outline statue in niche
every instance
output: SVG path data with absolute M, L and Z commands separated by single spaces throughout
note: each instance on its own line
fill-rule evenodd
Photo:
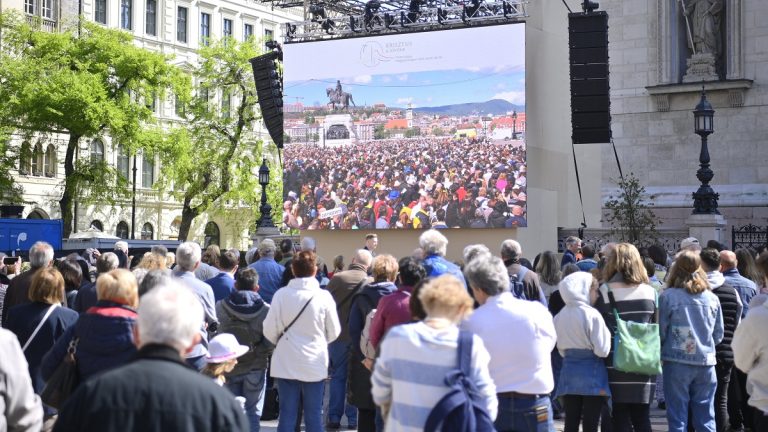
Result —
M 716 67 L 720 60 L 722 51 L 721 22 L 724 7 L 723 0 L 680 0 L 681 6 L 686 27 L 686 38 L 688 46 L 691 51 L 691 55 L 687 62 L 687 72 L 683 78 L 683 82 L 695 82 L 719 80 Z

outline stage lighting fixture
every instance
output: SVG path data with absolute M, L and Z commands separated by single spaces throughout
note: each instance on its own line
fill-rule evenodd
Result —
M 371 28 L 371 22 L 373 19 L 374 15 L 379 9 L 381 5 L 380 1 L 375 0 L 371 0 L 366 3 L 364 10 L 364 24 L 366 28 Z
M 392 15 L 388 13 L 385 13 L 384 18 L 384 24 L 385 28 L 390 29 L 395 20 L 395 17 Z
M 321 18 L 324 19 L 326 18 L 326 14 L 323 6 L 314 5 L 310 5 L 309 7 L 309 11 L 313 16 L 312 20 L 315 21 L 320 21 Z
M 294 24 L 286 24 L 286 38 L 291 39 L 296 36 L 295 35 L 297 28 L 298 27 Z
M 597 9 L 599 8 L 599 3 L 595 1 L 587 0 L 585 0 L 582 5 L 583 10 L 585 13 L 589 13 L 593 12 Z
M 349 20 L 350 30 L 353 32 L 358 32 L 358 30 L 356 28 L 357 21 L 356 20 L 354 16 L 350 15 L 349 16 Z
M 331 32 L 335 27 L 335 23 L 330 19 L 326 19 L 321 23 L 321 28 L 326 31 L 327 34 L 331 34 Z
M 417 21 L 419 14 L 421 5 L 423 1 L 421 0 L 411 0 L 409 5 L 409 9 L 408 18 L 409 23 L 414 23 Z M 401 25 L 404 25 L 404 20 L 401 20 Z
M 439 8 L 437 9 L 438 17 L 437 16 L 439 25 L 440 24 L 443 24 L 443 22 L 447 17 L 447 11 L 445 11 L 441 8 Z
M 507 1 L 506 0 L 503 4 L 503 13 L 505 18 L 509 18 L 509 14 L 510 16 L 513 12 L 513 8 L 511 4 Z

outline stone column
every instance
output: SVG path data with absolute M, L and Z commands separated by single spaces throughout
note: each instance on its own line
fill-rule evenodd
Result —
M 721 214 L 692 214 L 686 221 L 689 231 L 689 235 L 698 239 L 702 247 L 710 240 L 715 240 L 723 244 L 727 244 L 726 220 Z

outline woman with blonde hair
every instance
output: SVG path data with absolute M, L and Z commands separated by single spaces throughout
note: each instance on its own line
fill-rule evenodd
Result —
M 28 368 L 35 392 L 39 394 L 45 385 L 44 377 L 41 373 L 41 364 L 45 354 L 65 333 L 77 320 L 78 314 L 72 310 L 61 306 L 65 298 L 65 282 L 63 277 L 57 269 L 52 267 L 46 267 L 38 269 L 32 279 L 28 295 L 31 303 L 14 306 L 9 309 L 5 327 L 16 335 L 21 345 L 28 364 Z M 46 415 L 51 415 L 55 412 L 46 406 Z
M 81 380 L 85 380 L 98 373 L 126 364 L 134 357 L 136 350 L 133 338 L 133 330 L 137 316 L 136 310 L 139 302 L 137 280 L 132 272 L 124 269 L 115 269 L 99 276 L 96 282 L 98 300 L 96 305 L 83 312 L 77 321 L 56 343 L 43 360 L 42 371 L 44 379 L 50 377 L 63 359 L 70 347 L 74 348 L 76 361 Z
M 696 431 L 716 431 L 713 403 L 717 384 L 715 369 L 716 359 L 715 347 L 724 337 L 724 327 L 721 306 L 718 297 L 711 292 L 706 273 L 702 270 L 700 255 L 692 251 L 683 251 L 678 256 L 668 275 L 668 286 L 659 298 L 659 317 L 665 393 L 667 409 L 668 430 L 683 432 L 687 430 L 690 417 Z
M 562 278 L 562 274 L 560 264 L 556 254 L 551 251 L 546 251 L 541 254 L 536 266 L 535 271 L 539 276 L 541 287 L 544 292 L 545 296 L 548 302 L 553 292 L 557 290 L 559 284 Z
M 657 291 L 651 286 L 641 257 L 636 247 L 628 243 L 621 243 L 614 246 L 612 251 L 608 254 L 606 263 L 602 273 L 604 283 L 600 286 L 595 308 L 601 312 L 613 339 L 617 323 L 613 313 L 614 306 L 622 320 L 644 323 L 656 322 Z M 613 428 L 615 432 L 633 431 L 637 432 L 651 432 L 650 406 L 655 394 L 655 376 L 623 372 L 613 368 L 612 360 L 607 363 L 609 382 L 613 402 L 612 411 Z M 610 358 L 612 359 L 614 347 L 612 345 Z
M 473 302 L 463 283 L 451 275 L 443 275 L 425 283 L 418 292 L 418 298 L 427 316 L 422 321 L 392 327 L 380 345 L 380 354 L 375 364 L 372 380 L 372 393 L 375 403 L 382 408 L 386 421 L 386 431 L 417 430 L 423 429 L 430 411 L 451 389 L 445 381 L 445 373 L 456 368 L 458 344 L 460 333 L 458 324 L 472 312 Z M 469 381 L 474 383 L 476 394 L 472 395 L 474 400 L 479 400 L 491 419 L 496 419 L 498 404 L 495 387 L 488 370 L 490 356 L 479 336 L 472 335 L 472 350 Z M 431 371 L 418 374 L 413 371 Z

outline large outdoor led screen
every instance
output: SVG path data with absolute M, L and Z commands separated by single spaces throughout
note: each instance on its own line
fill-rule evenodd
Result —
M 283 224 L 294 229 L 415 229 L 438 228 L 510 228 L 527 226 L 525 75 L 524 23 L 442 31 L 292 44 L 284 46 L 284 104 L 285 154 Z

